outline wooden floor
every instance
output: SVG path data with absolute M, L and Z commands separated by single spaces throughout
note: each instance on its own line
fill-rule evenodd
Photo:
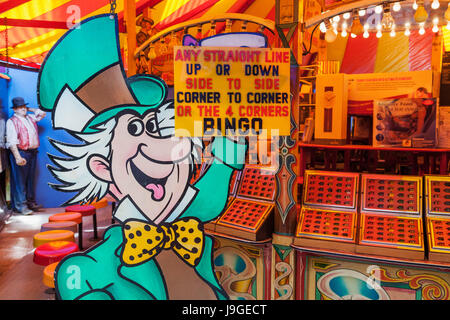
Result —
M 55 213 L 64 212 L 64 209 L 58 208 L 51 208 L 49 209 L 44 209 L 40 212 L 34 212 L 33 215 L 26 216 L 20 215 L 12 215 L 6 222 L 4 227 L 0 232 L 0 300 L 52 300 L 55 298 L 54 291 L 46 287 L 42 282 L 42 274 L 44 267 L 33 263 L 33 235 L 39 232 L 42 224 L 48 222 L 48 217 Z M 101 239 L 106 228 L 111 225 L 111 204 L 108 207 L 97 209 L 98 236 Z M 93 239 L 93 232 L 92 217 L 83 217 L 83 249 L 87 249 L 98 241 Z

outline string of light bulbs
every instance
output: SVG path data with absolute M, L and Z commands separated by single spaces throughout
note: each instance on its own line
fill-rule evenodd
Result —
M 383 36 L 383 32 L 388 33 L 391 37 L 395 37 L 399 28 L 403 30 L 405 36 L 411 35 L 412 22 L 417 23 L 420 35 L 425 34 L 425 25 L 429 16 L 433 18 L 431 20 L 432 32 L 439 32 L 439 26 L 446 24 L 446 28 L 450 31 L 450 2 L 446 2 L 447 8 L 443 17 L 439 17 L 437 11 L 441 6 L 440 0 L 429 0 L 429 12 L 425 9 L 424 0 L 414 0 L 412 7 L 414 11 L 413 21 L 405 21 L 403 27 L 397 24 L 391 12 L 399 12 L 402 8 L 402 3 L 406 0 L 394 2 L 386 2 L 366 7 L 355 8 L 350 11 L 344 12 L 322 20 L 319 25 L 319 30 L 325 34 L 325 41 L 330 42 L 335 41 L 339 32 L 342 37 L 346 37 L 349 35 L 353 38 L 360 36 L 367 38 L 370 36 L 370 26 L 367 22 L 363 25 L 360 18 L 365 16 L 367 11 L 371 9 L 377 14 L 382 15 L 375 27 L 376 35 L 379 38 Z

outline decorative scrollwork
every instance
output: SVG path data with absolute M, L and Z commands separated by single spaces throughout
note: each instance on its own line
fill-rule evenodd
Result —
M 385 282 L 396 283 L 407 282 L 409 286 L 413 289 L 417 290 L 422 288 L 422 294 L 423 300 L 448 300 L 450 296 L 450 285 L 443 279 L 437 276 L 429 274 L 408 275 L 408 271 L 403 269 L 397 271 L 395 277 L 390 277 L 385 269 L 378 269 L 378 272 L 372 272 L 372 276 L 376 278 L 381 281 Z

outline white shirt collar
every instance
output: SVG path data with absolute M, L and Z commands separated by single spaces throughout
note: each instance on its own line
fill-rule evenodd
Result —
M 127 196 L 121 200 L 113 214 L 115 219 L 122 222 L 128 219 L 136 219 L 145 221 L 149 221 L 148 217 L 136 206 L 129 196 Z M 187 208 L 198 193 L 198 189 L 192 186 L 188 186 L 184 195 L 181 199 L 179 203 L 172 212 L 163 222 L 172 222 L 182 214 Z

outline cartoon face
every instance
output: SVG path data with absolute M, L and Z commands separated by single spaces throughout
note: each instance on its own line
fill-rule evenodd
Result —
M 118 116 L 111 143 L 111 157 L 107 164 L 105 159 L 101 160 L 105 168 L 107 167 L 108 174 L 99 173 L 110 182 L 110 190 L 119 200 L 126 196 L 130 197 L 137 206 L 151 221 L 158 223 L 168 216 L 182 197 L 187 186 L 191 174 L 190 165 L 192 146 L 189 138 L 179 138 L 172 136 L 161 136 L 155 112 L 148 112 L 143 116 L 133 113 L 124 113 Z M 90 162 L 91 169 L 97 176 L 100 171 L 97 157 L 91 157 Z

